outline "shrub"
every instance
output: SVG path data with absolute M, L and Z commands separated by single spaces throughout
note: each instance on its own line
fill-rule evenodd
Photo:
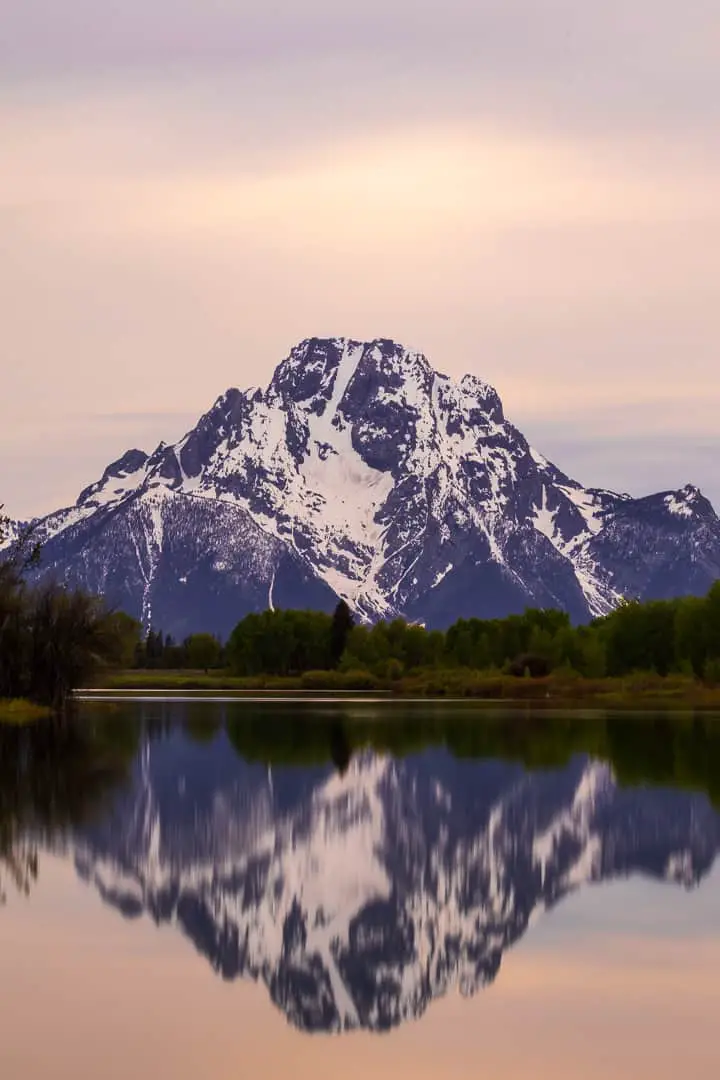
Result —
M 362 670 L 339 671 L 331 670 L 311 670 L 303 673 L 300 680 L 302 689 L 309 690 L 345 692 L 375 690 L 379 688 L 379 680 L 369 672 Z
M 547 657 L 536 653 L 523 653 L 512 660 L 508 666 L 508 673 L 515 677 L 520 677 L 527 676 L 533 678 L 542 678 L 549 675 L 552 667 L 551 662 Z
M 713 686 L 720 685 L 720 657 L 709 658 L 705 663 L 703 673 L 704 681 Z

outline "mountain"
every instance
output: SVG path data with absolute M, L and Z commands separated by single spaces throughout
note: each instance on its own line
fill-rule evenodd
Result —
M 387 340 L 309 339 L 297 346 L 276 370 L 267 389 L 228 390 L 175 446 L 160 445 L 151 455 L 133 449 L 108 467 L 99 481 L 82 491 L 76 504 L 36 523 L 44 544 L 43 573 L 106 595 L 111 603 L 177 636 L 199 629 L 226 635 L 244 613 L 275 606 L 331 609 L 341 596 L 365 619 L 404 617 L 442 628 L 462 616 L 503 616 L 529 606 L 562 607 L 577 621 L 610 611 L 623 597 L 654 598 L 705 592 L 720 575 L 720 522 L 709 502 L 692 486 L 639 499 L 601 489 L 586 489 L 533 449 L 506 417 L 497 391 L 472 374 L 455 381 L 433 370 L 426 357 Z
M 17 543 L 22 534 L 25 527 L 25 523 L 5 517 L 2 513 L 2 508 L 0 505 L 0 551 Z
M 70 845 L 78 873 L 127 919 L 144 916 L 179 929 L 224 979 L 248 978 L 261 983 L 292 1024 L 306 1031 L 385 1030 L 422 1015 L 434 1000 L 454 988 L 468 996 L 493 983 L 505 953 L 543 913 L 579 887 L 638 874 L 691 889 L 709 871 L 720 847 L 720 818 L 703 795 L 664 789 L 618 787 L 610 767 L 581 755 L 559 769 L 528 772 L 518 765 L 497 760 L 459 761 L 442 749 L 398 759 L 366 752 L 353 758 L 344 776 L 328 768 L 268 768 L 236 757 L 224 733 L 200 747 L 176 732 L 145 743 L 131 782 L 98 823 L 76 830 Z

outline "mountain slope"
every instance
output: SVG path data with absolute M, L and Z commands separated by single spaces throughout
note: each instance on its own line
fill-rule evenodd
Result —
M 473 375 L 455 382 L 433 370 L 425 357 L 386 340 L 363 343 L 342 339 L 310 339 L 297 346 L 276 370 L 267 390 L 227 391 L 176 446 L 160 445 L 151 456 L 134 449 L 108 468 L 99 482 L 86 489 L 72 508 L 53 514 L 38 524 L 45 546 L 44 572 L 103 592 L 128 610 L 176 634 L 192 627 L 226 633 L 245 612 L 274 605 L 331 608 L 340 596 L 367 619 L 400 615 L 441 627 L 464 615 L 499 616 L 531 606 L 562 607 L 578 620 L 609 611 L 623 596 L 643 597 L 705 591 L 720 574 L 720 520 L 695 487 L 641 499 L 583 487 L 537 453 L 506 418 L 496 391 Z

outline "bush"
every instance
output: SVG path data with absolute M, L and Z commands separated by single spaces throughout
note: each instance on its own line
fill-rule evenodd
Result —
M 544 678 L 550 674 L 552 666 L 551 662 L 546 656 L 533 653 L 523 653 L 512 660 L 508 666 L 508 673 L 515 677 L 521 677 L 528 676 L 532 678 Z
M 396 682 L 402 678 L 403 671 L 403 667 L 400 661 L 395 658 L 390 658 L 385 665 L 385 676 L 389 681 Z
M 340 671 L 330 670 L 314 670 L 303 673 L 301 677 L 301 689 L 309 690 L 345 692 L 377 690 L 379 686 L 379 680 L 369 672 L 361 670 Z
M 715 657 L 707 660 L 704 666 L 703 677 L 705 682 L 713 686 L 720 685 L 720 657 Z
M 342 674 L 342 678 L 345 690 L 366 691 L 376 690 L 380 688 L 380 681 L 372 673 L 362 670 L 351 670 Z

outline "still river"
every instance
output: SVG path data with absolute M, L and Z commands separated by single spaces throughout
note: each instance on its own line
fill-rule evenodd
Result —
M 0 729 L 0 1076 L 5 1080 L 149 1077 L 214 1080 L 257 1076 L 355 1080 L 494 1078 L 660 1080 L 720 1074 L 720 717 L 487 712 L 471 707 L 336 702 L 156 700 L 87 702 L 64 728 Z

